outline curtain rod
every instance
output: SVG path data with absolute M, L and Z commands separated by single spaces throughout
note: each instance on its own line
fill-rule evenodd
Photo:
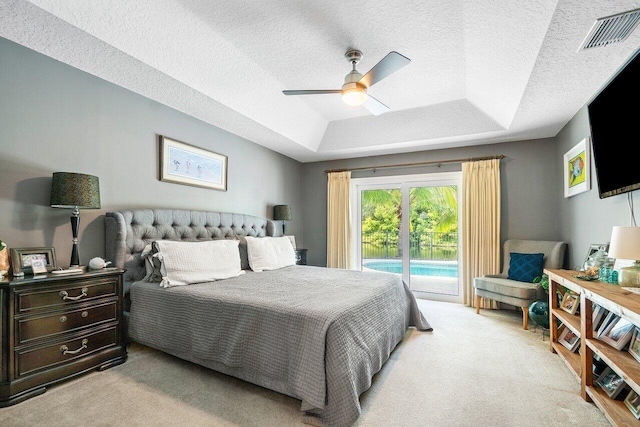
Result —
M 505 155 L 500 154 L 500 155 L 455 159 L 434 161 L 430 161 L 410 163 L 393 164 L 389 165 L 373 166 L 351 168 L 339 169 L 327 169 L 323 172 L 327 173 L 340 172 L 363 170 L 374 170 L 388 168 L 396 168 L 417 166 L 450 163 L 461 163 L 465 162 L 498 159 L 505 159 Z

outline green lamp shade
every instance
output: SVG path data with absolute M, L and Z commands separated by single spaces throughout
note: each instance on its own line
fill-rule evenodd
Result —
M 84 174 L 64 172 L 53 173 L 50 203 L 51 207 L 60 208 L 98 209 L 101 207 L 100 201 L 99 178 L 95 176 Z
M 289 205 L 275 205 L 273 209 L 274 209 L 273 219 L 275 220 L 279 220 L 288 221 L 292 220 L 292 213 L 291 206 Z

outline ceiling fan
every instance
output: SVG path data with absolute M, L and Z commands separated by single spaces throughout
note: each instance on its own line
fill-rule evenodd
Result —
M 345 76 L 344 83 L 341 89 L 331 90 L 283 90 L 284 95 L 304 95 L 338 93 L 342 94 L 342 99 L 345 104 L 352 106 L 357 106 L 364 105 L 374 115 L 379 115 L 388 111 L 390 108 L 367 93 L 368 88 L 410 63 L 410 59 L 394 51 L 390 52 L 363 76 L 356 70 L 356 66 L 363 56 L 362 52 L 358 50 L 350 50 L 345 53 L 345 58 L 352 64 L 353 70 Z

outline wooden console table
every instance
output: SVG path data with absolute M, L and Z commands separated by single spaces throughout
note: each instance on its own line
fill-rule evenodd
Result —
M 550 349 L 559 355 L 581 384 L 581 394 L 584 399 L 594 403 L 614 426 L 640 426 L 640 422 L 629 410 L 621 400 L 615 400 L 609 397 L 604 390 L 594 385 L 593 376 L 593 355 L 596 354 L 634 390 L 640 394 L 640 364 L 626 351 L 621 351 L 594 337 L 592 321 L 592 304 L 597 304 L 640 327 L 640 295 L 624 290 L 620 286 L 596 281 L 585 281 L 572 277 L 580 273 L 570 270 L 547 269 L 543 271 L 549 276 Z M 555 296 L 558 289 L 562 290 L 562 285 L 580 296 L 579 314 L 573 315 L 561 309 Z M 580 354 L 572 352 L 558 342 L 559 329 L 558 320 L 580 338 Z

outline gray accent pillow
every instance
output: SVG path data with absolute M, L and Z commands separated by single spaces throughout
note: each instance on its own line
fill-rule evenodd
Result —
M 162 281 L 162 277 L 161 270 L 162 262 L 160 258 L 154 255 L 158 254 L 159 252 L 156 242 L 155 241 L 146 245 L 141 254 L 141 258 L 144 259 L 145 265 L 146 274 L 144 280 L 151 282 L 159 283 Z
M 236 235 L 236 239 L 239 240 L 239 250 L 241 262 L 241 269 L 244 270 L 249 270 L 250 268 L 248 256 L 247 242 L 245 237 L 244 236 Z

